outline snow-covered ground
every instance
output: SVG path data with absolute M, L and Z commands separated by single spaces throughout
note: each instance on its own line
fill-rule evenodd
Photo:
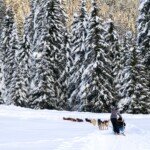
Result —
M 98 127 L 86 122 L 80 123 L 73 122 L 67 121 L 62 120 L 62 117 L 67 117 L 90 118 L 94 118 L 109 119 L 110 114 L 97 114 L 93 113 L 73 112 L 62 111 L 46 110 L 34 110 L 28 109 L 12 106 L 5 106 L 1 105 L 0 108 L 0 150 L 150 150 L 150 115 L 132 115 L 122 114 L 127 124 L 126 129 L 126 136 L 119 136 L 113 135 L 111 124 L 109 130 L 101 131 L 98 128 Z

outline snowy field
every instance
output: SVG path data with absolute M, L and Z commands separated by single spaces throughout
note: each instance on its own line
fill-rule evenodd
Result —
M 109 130 L 101 131 L 98 128 L 98 127 L 86 122 L 81 123 L 65 121 L 61 117 L 67 117 L 90 118 L 94 118 L 109 119 L 110 114 L 99 114 L 91 113 L 71 112 L 63 111 L 41 110 L 34 110 L 28 109 L 12 106 L 5 106 L 1 105 L 0 108 L 0 150 L 150 150 L 150 115 L 130 115 L 124 114 L 123 116 L 127 124 L 126 131 L 126 136 L 119 136 L 113 135 L 111 124 Z

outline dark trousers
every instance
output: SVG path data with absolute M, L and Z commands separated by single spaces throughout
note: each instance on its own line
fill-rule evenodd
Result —
M 117 118 L 111 118 L 111 122 L 113 126 L 113 130 L 115 133 L 119 133 L 119 129 L 117 125 Z

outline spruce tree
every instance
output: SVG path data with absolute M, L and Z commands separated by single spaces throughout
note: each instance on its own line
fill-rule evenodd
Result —
M 133 77 L 134 85 L 134 93 L 131 97 L 131 100 L 128 106 L 128 110 L 126 112 L 131 113 L 138 114 L 136 113 L 141 113 L 146 114 L 150 113 L 150 101 L 149 96 L 150 98 L 150 92 L 147 86 L 147 84 L 146 79 L 144 75 L 145 71 L 145 66 L 140 62 L 142 62 L 140 58 L 140 54 L 135 51 L 133 55 L 135 57 L 134 60 L 134 70 L 133 68 L 134 72 L 134 79 Z M 131 92 L 130 93 L 131 95 Z
M 69 89 L 68 86 L 69 84 L 70 70 L 73 63 L 73 60 L 71 56 L 70 41 L 70 37 L 69 33 L 66 33 L 65 38 L 66 36 L 64 46 L 66 50 L 66 65 L 65 69 L 62 73 L 59 79 L 58 78 L 59 87 L 60 91 L 59 96 L 58 108 L 61 109 L 70 110 L 70 106 L 68 100 L 68 94 L 69 96 L 68 92 L 69 94 L 68 89 Z
M 120 54 L 121 56 L 120 45 L 119 36 L 116 30 L 116 28 L 113 21 L 110 18 L 105 24 L 106 31 L 105 36 L 105 40 L 108 45 L 108 54 L 110 58 L 111 64 L 111 73 L 113 78 L 112 79 L 110 82 L 113 89 L 112 94 L 113 94 L 115 103 L 117 103 L 119 101 L 119 97 L 117 89 L 118 82 L 119 82 L 117 78 L 119 72 L 120 66 L 120 57 L 121 59 Z
M 112 80 L 112 77 L 110 67 L 110 58 L 108 54 L 108 46 L 106 42 L 105 41 L 104 35 L 105 31 L 102 24 L 102 20 L 98 17 L 98 9 L 97 5 L 95 1 L 92 1 L 92 10 L 91 15 L 89 21 L 89 25 L 88 30 L 89 30 L 86 41 L 86 46 L 87 48 L 85 58 L 84 66 L 84 70 L 82 74 L 81 75 L 81 82 L 77 90 L 78 90 L 77 98 L 76 102 L 80 101 L 80 105 L 76 105 L 75 108 L 77 107 L 80 110 L 86 111 L 101 112 L 105 112 L 109 111 L 110 103 L 112 103 L 113 97 L 112 93 L 111 92 L 112 88 L 111 87 L 110 80 Z
M 25 26 L 26 29 L 24 30 L 27 30 L 26 33 L 27 31 L 26 35 L 27 34 L 30 41 L 30 44 L 33 48 L 33 42 L 32 44 L 33 41 L 34 29 L 33 25 L 34 27 L 34 13 L 33 8 L 31 8 L 31 12 L 30 13 L 25 19 L 25 24 L 26 28 Z
M 30 50 L 31 45 L 30 41 L 29 34 L 28 22 L 26 21 L 24 25 L 24 33 L 22 41 L 21 40 L 20 45 L 16 53 L 16 70 L 14 74 L 14 78 L 13 87 L 14 87 L 12 95 L 12 101 L 13 101 L 15 105 L 25 107 L 27 107 L 29 99 L 29 89 L 30 85 L 29 82 L 30 76 L 29 72 L 30 66 L 30 62 L 31 48 Z
M 38 56 L 41 55 L 39 51 L 39 48 L 41 44 L 41 39 L 43 24 L 43 20 L 45 12 L 44 7 L 44 6 L 47 1 L 43 1 L 37 0 L 33 1 L 31 0 L 30 3 L 31 13 L 29 17 L 30 18 L 28 24 L 31 28 L 31 31 L 29 31 L 29 35 L 31 43 L 31 57 L 30 55 L 31 62 L 30 71 L 29 69 L 30 75 L 30 81 L 31 83 L 30 88 L 30 92 L 29 103 L 30 107 L 36 107 L 36 105 L 32 106 L 34 98 L 34 92 L 37 90 L 38 86 L 38 77 L 36 77 L 36 75 L 38 64 L 37 65 Z M 28 21 L 28 20 L 29 19 L 25 20 Z
M 150 30 L 149 32 L 150 28 L 150 1 L 148 0 L 142 0 L 140 3 L 139 9 L 140 13 L 138 19 L 138 27 L 137 25 L 138 31 L 138 48 L 140 51 L 142 55 L 143 59 L 143 61 L 142 59 L 144 66 L 145 64 L 146 77 L 148 81 L 148 86 L 150 90 Z
M 129 32 L 125 35 L 125 37 L 122 41 L 120 49 L 120 64 L 119 71 L 116 78 L 117 79 L 116 83 L 116 88 L 119 95 L 120 101 L 119 99 L 119 104 L 120 110 L 122 110 L 126 111 L 128 109 L 129 105 L 130 102 L 132 98 L 131 98 L 134 93 L 134 89 L 135 83 L 134 78 L 135 80 L 135 67 L 137 64 L 136 59 L 134 55 L 136 54 L 136 47 L 133 39 L 132 34 L 133 33 Z
M 41 31 L 41 33 L 37 34 L 35 30 L 34 40 L 35 48 L 34 46 L 33 54 L 34 64 L 33 64 L 35 68 L 34 73 L 32 80 L 31 89 L 32 87 L 31 94 L 32 96 L 30 104 L 34 107 L 40 108 L 57 109 L 57 104 L 59 100 L 57 98 L 60 91 L 59 86 L 58 80 L 63 70 L 64 70 L 66 61 L 65 62 L 66 55 L 64 45 L 64 36 L 66 29 L 65 31 L 64 22 L 64 16 L 63 11 L 58 0 L 51 0 L 46 3 L 46 4 L 41 6 L 41 10 L 44 10 L 39 12 L 42 19 L 37 21 L 37 25 L 33 25 L 38 28 L 39 26 L 39 31 Z M 35 37 L 38 35 L 38 38 Z
M 11 77 L 10 80 L 10 87 L 9 92 L 11 93 L 9 93 L 11 101 L 14 104 L 16 104 L 16 100 L 20 100 L 19 99 L 18 95 L 14 94 L 16 93 L 16 86 L 17 82 L 19 79 L 19 71 L 18 73 L 19 68 L 17 63 L 16 56 L 19 49 L 19 40 L 17 31 L 17 27 L 15 23 L 14 23 L 13 27 L 12 34 L 10 41 L 10 47 L 9 49 L 11 57 L 10 56 L 9 62 L 12 66 L 11 67 L 12 73 L 10 77 Z M 16 98 L 16 99 L 14 98 L 15 96 Z M 16 76 L 17 74 L 17 78 Z M 19 88 L 18 90 L 20 90 Z
M 105 36 L 105 40 L 108 44 L 109 46 L 109 50 L 108 52 L 110 56 L 112 62 L 115 61 L 116 53 L 118 53 L 118 51 L 117 47 L 119 47 L 119 36 L 116 30 L 116 28 L 113 21 L 110 19 L 105 23 L 106 31 Z M 112 67 L 114 67 L 113 65 Z
M 68 95 L 69 101 L 70 101 L 72 106 L 76 103 L 75 100 L 76 102 L 77 89 L 79 85 L 81 82 L 81 76 L 80 76 L 83 72 L 83 64 L 85 56 L 85 48 L 86 50 L 85 44 L 85 40 L 87 36 L 87 27 L 88 17 L 86 9 L 86 1 L 84 0 L 82 0 L 81 3 L 80 15 L 75 14 L 74 17 L 74 21 L 71 28 L 71 45 L 70 43 L 71 51 L 72 65 L 70 69 L 68 83 Z
M 10 104 L 12 103 L 11 98 L 11 86 L 14 70 L 15 72 L 15 50 L 17 49 L 16 40 L 17 42 L 16 35 L 13 31 L 17 30 L 16 29 L 14 22 L 14 16 L 13 12 L 11 8 L 7 8 L 6 12 L 6 16 L 4 20 L 4 26 L 2 34 L 2 43 L 1 47 L 2 57 L 2 65 L 3 71 L 2 69 L 3 76 L 2 78 L 3 82 L 2 97 L 4 101 L 6 104 Z
M 6 12 L 6 9 L 5 4 L 3 0 L 0 0 L 0 38 L 1 36 L 3 24 L 3 20 Z
M 4 19 L 4 18 L 6 11 L 5 5 L 3 0 L 0 0 L 0 44 L 0 46 L 2 41 L 1 40 L 2 40 L 1 37 L 2 30 Z M 1 98 L 2 94 L 1 96 L 2 90 L 2 63 L 0 59 L 0 88 L 1 86 L 0 91 L 0 104 L 3 103 L 2 96 Z M 0 51 L 0 58 L 2 54 L 1 53 Z
M 150 93 L 146 84 L 146 80 L 144 75 L 144 71 L 145 69 L 143 64 L 142 63 L 140 53 L 137 52 L 137 46 L 136 46 L 133 38 L 131 33 L 129 31 L 125 38 L 121 49 L 122 52 L 121 56 L 121 60 L 120 62 L 121 66 L 120 70 L 118 74 L 118 93 L 120 94 L 120 98 L 121 98 L 118 104 L 119 107 L 122 112 L 133 113 L 149 113 L 150 111 L 150 104 L 149 95 Z
M 68 98 L 71 97 L 72 92 L 74 91 L 76 87 L 75 88 L 76 83 L 72 82 L 71 78 L 75 77 L 73 76 L 75 72 L 74 57 L 74 52 L 73 47 L 75 46 L 74 43 L 76 38 L 75 34 L 76 36 L 76 32 L 78 32 L 77 28 L 79 20 L 79 18 L 78 14 L 75 13 L 74 15 L 74 19 L 71 27 L 71 33 L 70 40 L 71 38 L 70 43 L 70 48 L 69 57 L 70 57 L 72 61 L 73 62 L 69 64 L 68 69 L 69 76 L 68 77 Z
M 32 67 L 31 63 L 32 59 L 32 55 L 31 55 L 33 51 L 34 46 L 33 43 L 33 37 L 34 33 L 33 24 L 33 14 L 32 13 L 34 12 L 31 12 L 25 19 L 24 28 L 24 32 L 23 36 L 24 36 L 22 41 L 24 44 L 27 43 L 27 46 L 26 46 L 28 50 L 27 50 L 29 53 L 30 64 L 29 73 L 31 77 L 32 71 Z
M 140 4 L 139 9 L 140 13 L 138 19 L 138 45 L 140 49 L 143 52 L 141 53 L 145 55 L 143 56 L 148 56 L 146 55 L 149 51 L 150 45 L 150 37 L 149 33 L 150 25 L 150 1 L 148 0 L 142 0 Z M 149 63 L 149 59 L 147 57 L 147 60 L 144 60 L 148 63 Z

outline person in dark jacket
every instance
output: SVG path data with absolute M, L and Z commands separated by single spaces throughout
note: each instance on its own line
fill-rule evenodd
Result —
M 119 133 L 124 133 L 125 127 L 126 125 L 122 117 L 120 116 L 117 121 L 117 125 L 119 130 Z
M 113 130 L 115 134 L 119 134 L 119 129 L 117 123 L 117 121 L 118 117 L 122 117 L 121 116 L 117 108 L 118 107 L 113 106 L 111 109 L 111 116 L 110 117 L 113 128 Z

